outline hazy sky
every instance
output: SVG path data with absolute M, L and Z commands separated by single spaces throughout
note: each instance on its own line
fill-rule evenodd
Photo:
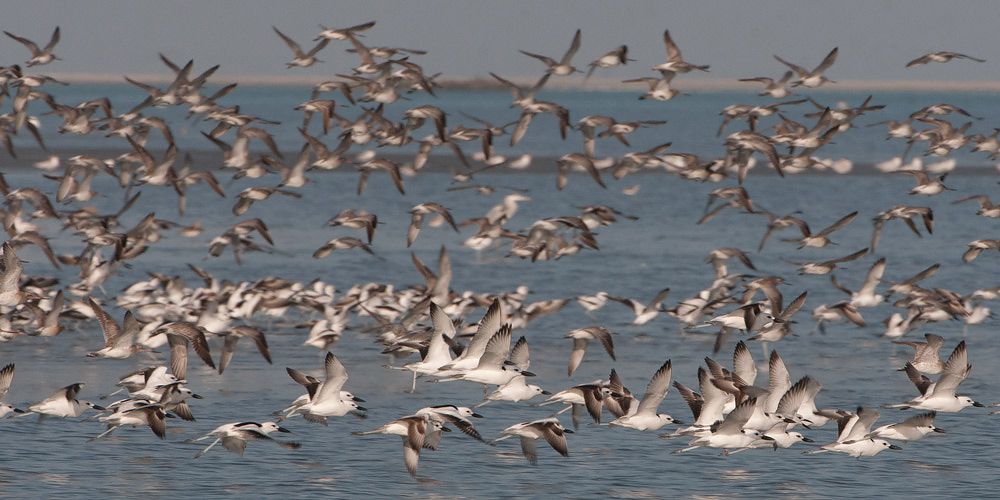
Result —
M 907 0 L 625 1 L 621 2 L 568 0 L 536 1 L 318 1 L 205 0 L 137 1 L 64 1 L 34 0 L 5 3 L 0 23 L 3 29 L 45 45 L 55 25 L 62 26 L 62 39 L 55 52 L 62 60 L 34 69 L 40 73 L 167 74 L 156 53 L 162 52 L 180 64 L 193 57 L 196 72 L 220 63 L 219 75 L 331 75 L 348 72 L 357 64 L 357 56 L 344 52 L 350 42 L 334 41 L 318 55 L 325 62 L 308 69 L 284 67 L 292 53 L 270 28 L 273 24 L 308 50 L 321 24 L 339 28 L 373 20 L 378 24 L 362 39 L 367 45 L 394 46 L 427 50 L 429 54 L 413 58 L 429 73 L 441 72 L 446 77 L 486 77 L 490 71 L 510 77 L 539 75 L 543 64 L 517 52 L 521 49 L 559 58 L 568 47 L 576 28 L 582 29 L 582 47 L 573 61 L 579 68 L 620 44 L 627 44 L 634 62 L 616 70 L 598 70 L 595 76 L 618 79 L 653 76 L 650 67 L 665 60 L 662 32 L 667 28 L 689 62 L 711 65 L 710 77 L 727 79 L 781 75 L 786 68 L 772 58 L 773 53 L 811 70 L 835 45 L 840 48 L 839 59 L 827 75 L 834 80 L 1000 81 L 1000 1 L 943 2 L 939 0 Z M 988 60 L 982 64 L 964 60 L 905 69 L 905 63 L 925 53 L 942 50 L 960 52 Z M 19 64 L 28 58 L 28 50 L 12 39 L 0 36 L 0 65 Z

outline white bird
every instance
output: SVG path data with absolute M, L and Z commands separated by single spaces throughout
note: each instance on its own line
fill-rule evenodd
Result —
M 506 322 L 487 344 L 486 349 L 476 368 L 462 372 L 456 375 L 439 379 L 439 381 L 462 380 L 477 382 L 484 385 L 504 385 L 518 375 L 534 376 L 534 374 L 519 367 L 527 357 L 526 342 L 523 337 L 518 341 L 513 351 L 510 347 L 511 341 L 511 325 Z M 511 362 L 507 364 L 508 353 L 510 353 Z
M 647 386 L 646 391 L 640 400 L 636 409 L 628 414 L 610 421 L 609 426 L 620 426 L 643 431 L 656 430 L 669 423 L 683 423 L 675 420 L 671 415 L 657 413 L 658 407 L 668 392 L 671 380 L 671 363 L 668 359 L 654 374 Z
M 807 375 L 799 380 L 781 396 L 775 413 L 786 420 L 791 420 L 808 428 L 821 427 L 831 420 L 839 417 L 836 411 L 827 409 L 819 410 L 815 405 L 815 397 L 822 388 L 820 382 Z
M 384 425 L 375 430 L 363 432 L 352 432 L 352 435 L 363 436 L 377 434 L 386 434 L 397 435 L 402 438 L 405 464 L 408 472 L 415 477 L 419 459 L 420 450 L 425 447 L 425 441 L 429 430 L 433 432 L 438 431 L 447 432 L 451 430 L 444 427 L 441 421 L 431 419 L 427 414 L 406 416 Z
M 904 370 L 922 395 L 903 404 L 884 405 L 883 408 L 893 408 L 906 409 L 911 408 L 937 411 L 942 412 L 957 412 L 968 406 L 983 407 L 984 405 L 967 396 L 955 394 L 958 386 L 968 377 L 972 367 L 968 362 L 966 343 L 963 339 L 956 347 L 946 361 L 941 375 L 936 383 L 921 374 L 908 362 Z
M 198 458 L 204 455 L 213 447 L 221 441 L 224 448 L 242 456 L 249 441 L 266 440 L 274 442 L 286 449 L 296 449 L 300 447 L 299 443 L 275 440 L 268 435 L 274 432 L 290 433 L 290 431 L 272 422 L 257 423 L 253 422 L 235 422 L 222 425 L 202 437 L 187 440 L 186 442 L 198 442 L 215 436 L 214 441 L 207 447 L 196 454 L 194 458 Z
M 110 433 L 117 428 L 127 425 L 135 427 L 140 426 L 149 426 L 153 433 L 161 439 L 165 439 L 166 429 L 165 421 L 166 415 L 163 405 L 140 399 L 141 400 L 128 400 L 123 404 L 116 407 L 114 413 L 98 418 L 103 423 L 108 424 L 108 429 L 87 441 L 94 441 Z
M 345 415 L 352 410 L 365 411 L 368 410 L 357 405 L 353 399 L 345 398 L 342 394 L 342 388 L 348 378 L 346 368 L 332 352 L 327 352 L 324 363 L 326 378 L 319 384 L 309 384 L 305 386 L 309 392 L 309 398 L 308 402 L 296 408 L 285 417 L 288 418 L 300 413 L 307 421 L 327 424 L 327 417 L 337 417 Z
M 806 437 L 799 432 L 792 431 L 788 431 L 790 423 L 782 420 L 775 423 L 768 429 L 762 431 L 763 435 L 770 439 L 762 439 L 756 440 L 746 447 L 733 450 L 728 454 L 732 454 L 750 449 L 765 448 L 771 448 L 775 450 L 779 448 L 787 448 L 798 442 L 813 443 L 812 439 Z
M 78 417 L 89 408 L 102 411 L 104 408 L 89 402 L 76 400 L 76 397 L 81 389 L 85 384 L 81 382 L 69 385 L 61 389 L 48 398 L 40 402 L 30 405 L 27 411 L 17 416 L 21 417 L 29 415 L 33 413 L 38 413 L 43 418 L 48 415 L 65 418 L 74 417 Z
M 502 305 L 499 298 L 495 298 L 478 324 L 476 332 L 461 354 L 454 358 L 450 364 L 441 367 L 439 374 L 443 376 L 456 374 L 462 371 L 476 368 L 490 340 L 500 329 L 504 318 Z
M 537 439 L 544 439 L 554 449 L 564 457 L 568 457 L 568 446 L 565 434 L 574 432 L 565 428 L 561 425 L 557 418 L 550 417 L 529 422 L 519 423 L 506 428 L 502 432 L 502 436 L 489 442 L 491 445 L 501 440 L 516 436 L 520 437 L 522 452 L 526 459 L 533 465 L 537 464 Z
M 946 431 L 933 425 L 936 413 L 932 411 L 913 416 L 899 423 L 882 426 L 869 433 L 867 437 L 873 437 L 903 441 L 906 442 L 918 440 L 933 432 L 940 433 L 945 433 Z
M 868 437 L 872 424 L 878 420 L 879 416 L 878 410 L 871 408 L 858 408 L 857 413 L 843 412 L 838 421 L 839 431 L 837 439 L 833 442 L 822 445 L 819 449 L 803 452 L 807 454 L 821 453 L 829 451 L 842 452 L 858 459 L 864 456 L 873 456 L 886 449 L 901 450 L 899 446 L 893 445 L 883 439 Z
M 444 337 L 451 339 L 456 335 L 455 326 L 445 312 L 431 300 L 430 305 L 430 314 L 432 321 L 432 330 L 429 341 L 425 343 L 398 342 L 399 345 L 416 349 L 421 353 L 421 361 L 408 363 L 399 368 L 391 367 L 391 368 L 412 371 L 413 377 L 410 392 L 415 392 L 417 375 L 438 375 L 441 368 L 450 364 L 452 360 L 449 346 Z
M 700 394 L 678 382 L 674 381 L 674 386 L 678 391 L 691 410 L 695 421 L 689 426 L 678 430 L 673 433 L 661 435 L 661 438 L 668 439 L 683 436 L 704 436 L 709 434 L 711 426 L 716 422 L 723 420 L 723 411 L 729 400 L 729 395 L 714 384 L 711 374 L 703 367 L 699 367 L 698 372 Z
M 756 404 L 756 398 L 748 398 L 741 403 L 720 423 L 713 424 L 708 435 L 697 437 L 690 442 L 688 447 L 676 450 L 671 453 L 679 453 L 689 451 L 701 447 L 707 447 L 722 448 L 724 456 L 728 454 L 730 449 L 737 449 L 746 447 L 756 440 L 773 440 L 757 430 L 743 428 L 754 411 Z
M 297 398 L 286 408 L 273 413 L 276 415 L 284 414 L 276 420 L 280 422 L 286 419 L 293 414 L 296 410 L 309 402 L 312 395 L 322 382 L 316 378 L 294 369 L 286 367 L 286 371 L 292 379 L 307 389 L 307 392 Z M 340 394 L 341 400 L 350 401 L 357 403 L 365 402 L 365 400 L 355 396 L 349 392 L 341 389 Z M 362 407 L 357 407 L 356 410 L 363 411 L 367 410 Z
M 463 433 L 479 441 L 484 441 L 479 433 L 475 428 L 469 417 L 478 418 L 483 418 L 483 416 L 475 412 L 473 408 L 461 406 L 449 405 L 440 405 L 438 406 L 426 407 L 417 411 L 414 415 L 425 415 L 431 420 L 439 421 L 442 425 L 449 424 L 453 425 Z M 425 439 L 425 446 L 435 450 L 441 437 L 441 431 L 429 431 Z
M 551 395 L 551 393 L 534 384 L 527 384 L 527 378 L 523 375 L 517 375 L 508 382 L 497 387 L 497 389 L 484 397 L 485 401 L 475 406 L 479 407 L 494 401 L 501 401 L 518 402 L 531 399 L 538 395 Z

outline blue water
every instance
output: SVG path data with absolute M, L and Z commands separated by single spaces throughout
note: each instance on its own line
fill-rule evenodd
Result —
M 611 138 L 597 140 L 597 157 L 619 156 L 632 151 L 643 151 L 666 142 L 673 142 L 670 152 L 690 153 L 709 158 L 722 155 L 724 136 L 745 126 L 745 121 L 730 122 L 722 137 L 715 137 L 721 122 L 720 110 L 730 104 L 765 105 L 776 101 L 752 92 L 720 91 L 698 91 L 663 102 L 640 101 L 641 85 L 634 92 L 620 91 L 542 90 L 537 99 L 555 102 L 570 110 L 571 124 L 588 115 L 609 115 L 621 122 L 637 120 L 666 120 L 666 125 L 645 127 L 628 136 L 631 149 Z M 989 92 L 881 91 L 877 92 L 822 90 L 809 94 L 817 103 L 831 108 L 859 106 L 869 95 L 874 95 L 872 105 L 885 105 L 884 109 L 866 113 L 854 121 L 855 130 L 839 135 L 816 155 L 825 158 L 848 158 L 859 164 L 871 164 L 904 154 L 907 145 L 902 139 L 885 140 L 886 126 L 867 127 L 884 120 L 901 120 L 928 105 L 948 103 L 968 111 L 982 121 L 953 114 L 945 117 L 957 125 L 972 121 L 968 134 L 990 134 L 1000 120 L 1000 93 Z M 293 108 L 311 99 L 310 87 L 241 85 L 219 102 L 226 107 L 239 103 L 241 112 L 280 122 L 282 126 L 261 126 L 273 134 L 277 142 L 291 152 L 297 151 L 301 139 L 295 127 L 301 126 L 301 113 Z M 428 103 L 447 111 L 448 125 L 480 126 L 459 111 L 498 125 L 518 121 L 519 109 L 509 109 L 510 93 L 497 91 L 438 91 L 439 98 L 417 93 L 385 107 L 385 117 L 400 122 L 404 110 Z M 534 119 L 525 138 L 512 149 L 507 136 L 494 141 L 498 154 L 527 154 L 559 157 L 568 152 L 583 152 L 579 134 L 570 134 L 565 141 L 560 138 L 556 118 L 550 115 L 540 115 Z M 108 95 L 116 113 L 124 113 L 147 97 L 146 91 L 127 84 L 76 84 L 66 87 L 51 85 L 45 88 L 60 102 L 74 104 Z M 143 112 L 170 120 L 180 150 L 217 150 L 199 131 L 212 128 L 198 124 L 180 108 L 147 110 Z M 129 147 L 124 139 L 115 137 L 56 135 L 58 116 L 40 116 L 49 131 L 45 138 L 50 148 Z M 802 116 L 819 111 L 810 103 L 779 108 L 786 117 L 811 127 L 815 119 Z M 964 165 L 975 166 L 993 165 L 982 153 L 971 154 L 969 146 L 950 155 Z M 347 102 L 338 92 L 322 95 L 346 106 L 336 112 L 352 120 L 361 114 L 361 110 Z M 776 115 L 760 119 L 763 132 L 781 120 Z M 23 134 L 14 143 L 35 146 L 30 136 Z M 150 145 L 163 147 L 162 140 L 152 133 Z M 413 136 L 419 139 L 433 130 L 429 125 Z M 478 142 L 463 147 L 470 153 L 476 150 Z M 313 120 L 311 131 L 318 135 L 318 119 Z M 911 153 L 918 156 L 924 152 L 917 147 Z M 917 130 L 931 126 L 914 123 Z M 925 162 L 932 163 L 939 159 L 931 156 Z M 403 150 L 416 152 L 414 144 Z M 217 89 L 207 86 L 206 95 Z
M 806 289 L 810 293 L 793 329 L 799 334 L 767 347 L 781 352 L 794 381 L 808 373 L 824 384 L 817 406 L 847 409 L 905 401 L 917 394 L 899 368 L 911 352 L 882 338 L 880 321 L 896 310 L 888 303 L 862 311 L 870 326 L 827 324 L 827 333 L 809 335 L 811 309 L 846 298 L 823 277 L 799 276 L 787 260 L 823 260 L 851 253 L 870 244 L 872 216 L 896 204 L 929 205 L 935 212 L 935 234 L 919 238 L 899 221 L 887 222 L 877 251 L 835 273 L 845 286 L 856 289 L 877 257 L 887 257 L 886 280 L 899 281 L 937 262 L 942 269 L 923 284 L 964 293 L 997 285 L 997 254 L 989 251 L 968 265 L 960 261 L 968 240 L 996 237 L 995 221 L 975 216 L 974 204 L 950 204 L 964 195 L 997 193 L 993 170 L 975 170 L 946 180 L 955 191 L 929 198 L 909 196 L 910 176 L 778 176 L 758 167 L 744 183 L 753 199 L 780 215 L 797 210 L 816 230 L 857 209 L 857 220 L 832 236 L 837 246 L 799 251 L 781 240 L 794 230 L 777 233 L 762 253 L 754 252 L 766 227 L 766 218 L 728 211 L 698 226 L 707 193 L 720 185 L 692 183 L 657 172 L 628 177 L 601 190 L 587 176 L 572 175 L 565 191 L 555 191 L 554 156 L 583 149 L 576 134 L 561 142 L 552 117 L 541 116 L 513 152 L 539 156 L 528 174 L 477 174 L 475 182 L 529 189 L 531 198 L 506 227 L 522 231 L 538 218 L 575 214 L 574 206 L 601 203 L 640 218 L 597 229 L 600 249 L 555 261 L 533 263 L 496 252 L 479 254 L 460 245 L 473 231 L 425 227 L 411 249 L 404 246 L 409 207 L 424 201 L 439 201 L 459 220 L 480 216 L 502 198 L 503 191 L 486 198 L 467 191 L 448 192 L 450 174 L 430 172 L 406 179 L 407 195 L 400 196 L 385 176 L 374 174 L 362 196 L 355 195 L 356 174 L 347 167 L 333 173 L 312 173 L 298 200 L 278 196 L 258 203 L 239 219 L 230 214 L 236 193 L 248 186 L 276 185 L 275 176 L 224 182 L 229 199 L 221 199 L 202 186 L 191 188 L 187 214 L 178 216 L 172 188 L 142 187 L 140 203 L 121 219 L 129 229 L 148 213 L 185 225 L 200 219 L 206 232 L 189 240 L 172 231 L 104 285 L 109 297 L 150 272 L 183 277 L 191 287 L 201 283 L 186 265 L 196 264 L 220 279 L 252 281 L 273 275 L 304 282 L 319 278 L 343 291 L 356 283 L 378 282 L 401 288 L 424 283 L 410 262 L 410 251 L 431 264 L 444 244 L 454 265 L 453 290 L 495 294 L 528 285 L 533 301 L 605 292 L 646 301 L 664 287 L 671 287 L 670 307 L 711 284 L 711 268 L 701 260 L 713 248 L 738 247 L 748 251 L 759 275 L 783 275 L 786 302 Z M 182 442 L 230 421 L 267 420 L 301 393 L 284 367 L 320 374 L 322 352 L 301 345 L 306 332 L 293 327 L 306 316 L 292 315 L 277 321 L 254 318 L 267 334 L 275 364 L 267 365 L 245 340 L 224 376 L 191 362 L 187 385 L 206 399 L 191 402 L 197 422 L 170 421 L 164 442 L 145 429 L 120 429 L 101 442 L 85 442 L 104 428 L 96 422 L 27 418 L 0 422 L 0 493 L 11 496 L 211 497 L 238 496 L 579 497 L 925 497 L 994 495 L 997 466 L 995 420 L 978 407 L 939 416 L 935 424 L 949 431 L 861 461 L 839 454 L 802 455 L 808 444 L 778 451 L 756 450 L 720 458 L 716 449 L 670 454 L 685 443 L 656 439 L 656 434 L 584 425 L 569 437 L 569 459 L 539 443 L 539 465 L 529 466 L 514 438 L 489 447 L 456 433 L 447 434 L 438 451 L 423 451 L 416 480 L 405 472 L 399 438 L 387 436 L 354 437 L 349 432 L 372 429 L 430 404 L 476 404 L 483 396 L 478 384 L 418 382 L 416 394 L 408 394 L 410 374 L 382 368 L 392 362 L 362 329 L 372 321 L 352 316 L 351 327 L 333 348 L 351 375 L 345 388 L 367 400 L 368 419 L 334 418 L 327 427 L 295 419 L 284 422 L 303 447 L 291 452 L 263 442 L 250 443 L 244 458 L 219 449 L 193 461 L 199 446 Z M 637 394 L 663 360 L 672 359 L 674 379 L 694 388 L 705 355 L 729 364 L 734 338 L 715 356 L 710 328 L 684 334 L 666 314 L 641 327 L 629 325 L 632 313 L 614 302 L 589 317 L 573 302 L 558 313 L 543 317 L 513 335 L 528 337 L 536 383 L 553 392 L 618 372 Z M 69 322 L 70 329 L 51 339 L 22 337 L 0 345 L 0 363 L 17 362 L 17 373 L 5 401 L 23 407 L 72 382 L 87 382 L 79 397 L 94 401 L 130 370 L 167 362 L 166 353 L 118 361 L 84 357 L 103 343 L 97 324 Z M 664 103 L 637 102 L 635 93 L 560 91 L 542 97 L 568 106 L 576 119 L 587 114 L 608 114 L 620 119 L 667 119 L 668 126 L 640 130 L 631 137 L 634 150 L 673 140 L 675 151 L 721 155 L 717 111 L 729 103 L 758 102 L 753 94 L 699 92 Z M 936 333 L 946 338 L 946 351 L 965 338 L 974 370 L 959 391 L 987 404 L 998 401 L 996 318 L 964 331 L 960 321 L 932 324 L 910 334 Z M 308 99 L 308 88 L 246 86 L 226 98 L 248 112 L 283 123 L 271 129 L 283 151 L 298 150 L 295 105 Z M 930 103 L 949 102 L 987 117 L 969 132 L 988 132 L 999 120 L 996 94 L 880 93 L 875 100 L 888 108 L 858 120 L 860 124 L 904 116 Z M 207 258 L 207 242 L 236 220 L 264 218 L 283 254 L 249 253 L 238 267 L 228 251 L 219 258 Z M 385 262 L 359 251 L 337 251 L 320 261 L 309 255 L 331 237 L 360 235 L 348 229 L 324 227 L 325 221 L 344 208 L 366 209 L 380 216 L 373 249 Z M 506 92 L 443 92 L 439 100 L 416 99 L 389 107 L 398 116 L 407 107 L 431 101 L 450 112 L 449 123 L 462 122 L 458 109 L 497 123 L 517 119 Z M 821 153 L 869 164 L 901 153 L 906 144 L 884 140 L 884 129 L 859 127 L 840 137 Z M 594 344 L 572 378 L 564 371 L 571 344 L 562 334 L 595 323 L 615 331 L 616 363 Z M 547 416 L 554 408 L 495 402 L 480 409 L 479 431 L 489 439 L 511 424 Z M 50 125 L 46 137 L 53 150 L 126 149 L 118 139 L 56 135 Z M 59 277 L 64 288 L 76 281 L 75 269 L 54 270 L 35 248 L 21 250 L 26 274 Z M 214 148 L 174 110 L 154 110 L 171 118 L 182 151 Z M 79 253 L 80 240 L 53 221 L 39 221 L 57 253 Z M 56 185 L 32 170 L 4 170 L 11 187 L 39 186 L 53 197 Z M 123 196 L 105 175 L 94 186 L 109 195 L 89 202 L 105 214 L 118 209 Z M 58 90 L 57 100 L 74 103 L 110 92 L 105 86 L 76 85 Z M 687 406 L 672 388 L 660 410 L 691 422 Z M 129 86 L 114 86 L 112 102 L 123 110 L 143 97 Z M 820 102 L 859 104 L 867 93 L 817 93 Z M 750 344 L 759 367 L 758 385 L 766 383 L 766 359 L 760 344 Z M 820 444 L 833 440 L 837 431 L 831 425 L 805 433 Z M 609 141 L 598 143 L 598 155 L 620 155 L 629 149 Z M 878 425 L 902 420 L 913 413 L 884 409 Z M 982 155 L 961 153 L 963 167 L 989 165 Z M 42 156 L 19 136 L 22 158 Z M 622 186 L 643 185 L 635 197 L 622 194 Z M 465 320 L 476 322 L 484 311 L 478 309 Z

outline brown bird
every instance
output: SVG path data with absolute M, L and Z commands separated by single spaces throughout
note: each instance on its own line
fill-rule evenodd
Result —
M 143 347 L 133 343 L 141 328 L 140 324 L 130 311 L 126 312 L 121 326 L 92 299 L 88 297 L 88 303 L 100 323 L 106 342 L 104 346 L 97 351 L 89 353 L 87 357 L 100 357 L 114 359 L 125 359 L 139 352 L 153 352 Z
M 410 209 L 411 219 L 411 223 L 407 232 L 407 247 L 410 247 L 418 235 L 422 225 L 425 216 L 429 214 L 436 214 L 442 218 L 458 233 L 458 230 L 455 222 L 447 208 L 438 203 L 432 202 L 428 202 L 419 204 Z
M 925 64 L 932 62 L 943 63 L 949 62 L 953 59 L 966 59 L 981 63 L 986 62 L 985 60 L 954 52 L 942 51 L 924 55 L 911 61 L 906 64 L 907 68 Z
M 278 35 L 289 47 L 293 52 L 294 56 L 293 60 L 287 63 L 287 67 L 307 67 L 312 65 L 317 62 L 322 62 L 314 56 L 330 42 L 330 38 L 324 38 L 315 46 L 309 52 L 305 53 L 298 44 L 277 29 L 276 27 L 272 26 L 273 29 Z
M 157 329 L 153 335 L 166 334 L 171 348 L 171 369 L 175 377 L 179 380 L 185 380 L 188 361 L 188 345 L 193 346 L 195 352 L 205 364 L 215 370 L 216 366 L 212 359 L 209 347 L 203 329 L 192 323 L 183 321 L 178 321 L 165 324 Z
M 55 60 L 60 60 L 52 52 L 55 46 L 60 40 L 60 29 L 57 25 L 52 35 L 49 42 L 43 49 L 39 49 L 37 45 L 32 41 L 5 31 L 4 32 L 7 36 L 26 46 L 30 50 L 32 57 L 26 63 L 29 67 L 39 65 L 47 64 Z
M 270 365 L 272 362 L 265 336 L 259 329 L 248 326 L 235 326 L 228 333 L 224 334 L 225 339 L 223 348 L 219 363 L 219 374 L 221 375 L 230 362 L 235 351 L 236 345 L 240 338 L 247 337 L 253 340 L 261 354 Z

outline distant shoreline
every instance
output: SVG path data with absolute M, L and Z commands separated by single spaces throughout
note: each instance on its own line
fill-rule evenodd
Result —
M 982 81 L 960 82 L 949 81 L 863 80 L 845 80 L 808 90 L 813 92 L 860 91 L 945 91 L 1000 92 L 1000 81 Z M 307 75 L 269 76 L 236 75 L 217 75 L 214 80 L 243 85 L 310 86 L 335 78 L 332 76 Z M 625 83 L 616 79 L 571 77 L 551 80 L 546 84 L 547 88 L 574 90 L 613 91 L 643 90 L 643 85 L 636 83 Z M 679 77 L 672 82 L 672 86 L 680 90 L 741 91 L 754 94 L 759 91 L 760 85 L 753 82 L 741 82 L 737 80 L 717 78 Z M 439 88 L 449 90 L 507 90 L 502 84 L 488 77 L 440 78 L 435 80 Z M 76 73 L 51 73 L 52 77 L 68 83 L 93 84 L 126 83 L 123 75 Z M 131 79 L 156 84 L 169 83 L 173 77 L 162 74 L 127 74 Z M 536 82 L 532 78 L 512 77 L 510 81 L 520 85 L 530 85 Z

